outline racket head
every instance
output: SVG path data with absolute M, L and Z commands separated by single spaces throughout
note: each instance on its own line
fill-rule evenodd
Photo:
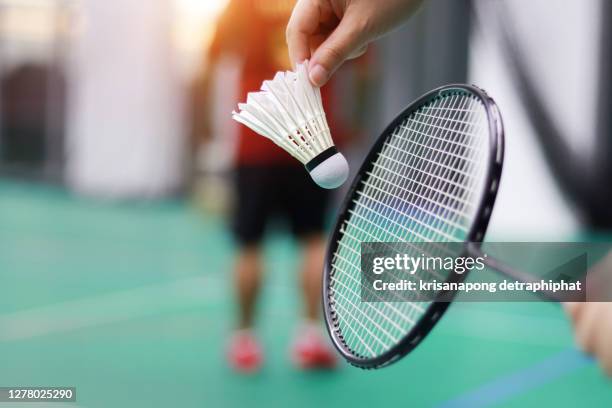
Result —
M 395 362 L 415 348 L 425 337 L 435 325 L 449 306 L 449 302 L 427 302 L 413 323 L 408 324 L 387 346 L 375 351 L 366 345 L 368 340 L 376 340 L 360 320 L 367 321 L 368 317 L 364 304 L 348 303 L 335 292 L 339 289 L 345 290 L 334 279 L 335 274 L 348 272 L 337 266 L 347 263 L 340 256 L 338 249 L 346 246 L 347 239 L 349 228 L 353 219 L 357 217 L 355 210 L 364 196 L 363 190 L 367 188 L 380 168 L 381 152 L 389 146 L 404 126 L 409 125 L 426 112 L 439 112 L 440 116 L 426 129 L 431 135 L 420 133 L 421 143 L 428 137 L 450 141 L 453 136 L 467 131 L 456 128 L 455 132 L 438 125 L 446 120 L 452 123 L 468 122 L 475 118 L 467 112 L 474 107 L 482 123 L 478 135 L 482 143 L 482 153 L 474 158 L 481 162 L 477 195 L 473 200 L 470 215 L 463 222 L 465 229 L 455 242 L 480 242 L 484 238 L 497 193 L 503 163 L 504 149 L 504 133 L 502 119 L 496 104 L 484 91 L 474 86 L 461 84 L 451 84 L 436 89 L 420 97 L 400 113 L 382 133 L 370 150 L 352 183 L 338 213 L 337 220 L 328 244 L 324 267 L 323 286 L 323 303 L 326 326 L 335 347 L 350 364 L 363 368 L 379 368 Z M 399 199 L 410 206 L 410 197 L 415 197 L 416 192 L 410 192 L 409 182 L 404 180 L 406 190 L 401 189 L 401 181 L 395 189 L 405 195 Z M 460 274 L 451 273 L 446 282 L 462 281 L 468 273 Z M 406 130 L 404 143 L 419 133 L 415 130 Z M 361 326 L 357 330 L 350 328 L 350 319 Z M 353 268 L 352 275 L 360 280 L 361 273 Z M 435 161 L 437 156 L 434 152 L 427 160 Z M 400 153 L 399 158 L 406 159 L 408 152 Z M 357 339 L 364 344 L 367 350 L 355 343 Z M 386 305 L 392 302 L 374 302 L 375 305 Z M 461 103 L 471 107 L 462 112 Z M 347 296 L 356 295 L 353 289 Z M 355 335 L 356 331 L 362 332 L 363 336 Z M 454 105 L 447 102 L 454 98 Z M 339 300 L 345 303 L 341 309 Z M 443 114 L 451 115 L 445 120 Z

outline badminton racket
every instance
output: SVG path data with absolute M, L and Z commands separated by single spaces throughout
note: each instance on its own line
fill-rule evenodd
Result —
M 449 305 L 450 301 L 427 301 L 381 298 L 377 301 L 364 302 L 361 296 L 361 244 L 365 242 L 392 242 L 415 243 L 415 254 L 437 254 L 450 248 L 462 248 L 449 255 L 482 257 L 480 243 L 484 238 L 495 201 L 501 177 L 504 153 L 504 131 L 502 118 L 495 102 L 482 89 L 467 85 L 448 85 L 429 92 L 407 107 L 383 132 L 371 149 L 354 180 L 340 209 L 335 227 L 328 246 L 324 269 L 323 300 L 327 328 L 336 348 L 351 364 L 364 368 L 383 367 L 399 359 L 417 346 L 437 323 Z M 534 278 L 528 274 L 515 270 L 490 256 L 484 258 L 487 266 L 519 281 L 534 282 Z M 450 273 L 442 278 L 446 283 L 464 280 L 467 274 Z M 540 292 L 546 298 L 562 301 L 556 293 Z M 446 246 L 442 243 L 466 243 L 462 245 Z

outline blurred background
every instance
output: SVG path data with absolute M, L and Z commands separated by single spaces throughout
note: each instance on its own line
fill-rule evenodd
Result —
M 230 179 L 239 130 L 229 114 L 243 98 L 240 88 L 241 54 L 229 52 L 216 54 L 212 65 L 210 48 L 228 0 L 0 0 L 0 386 L 52 385 L 77 387 L 77 406 L 232 406 L 342 404 L 413 402 L 418 406 L 478 406 L 474 401 L 521 407 L 528 403 L 575 407 L 576 402 L 610 405 L 612 393 L 595 366 L 575 359 L 570 328 L 560 310 L 552 305 L 457 304 L 424 345 L 405 361 L 381 372 L 366 372 L 343 366 L 338 372 L 299 373 L 287 362 L 287 340 L 300 310 L 294 273 L 298 249 L 282 228 L 269 234 L 265 247 L 267 277 L 259 312 L 262 338 L 270 360 L 261 375 L 245 378 L 232 374 L 223 361 L 224 340 L 234 317 L 230 276 L 234 249 L 226 221 L 233 197 Z M 334 121 L 348 135 L 343 145 L 353 171 L 386 124 L 408 103 L 430 89 L 453 81 L 480 85 L 497 101 L 505 121 L 507 147 L 503 179 L 488 236 L 494 241 L 609 239 L 612 225 L 612 99 L 611 61 L 612 6 L 605 0 L 512 0 L 504 1 L 429 0 L 408 24 L 374 45 L 364 57 L 343 67 L 327 90 Z M 261 7 L 275 10 L 293 2 L 277 0 L 256 0 Z

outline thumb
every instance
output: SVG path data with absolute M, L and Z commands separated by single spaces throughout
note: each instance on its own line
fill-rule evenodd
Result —
M 343 62 L 349 59 L 366 45 L 367 32 L 363 20 L 356 17 L 345 15 L 338 26 L 320 46 L 315 51 L 309 64 L 310 79 L 313 84 L 320 87 L 326 83 L 334 72 L 341 66 Z

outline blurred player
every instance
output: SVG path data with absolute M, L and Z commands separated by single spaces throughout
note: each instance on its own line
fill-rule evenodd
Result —
M 263 269 L 261 248 L 265 230 L 271 219 L 281 218 L 287 222 L 293 235 L 300 242 L 301 256 L 301 283 L 304 301 L 304 321 L 297 333 L 291 348 L 291 359 L 302 368 L 333 367 L 337 360 L 319 326 L 321 277 L 326 239 L 323 233 L 325 217 L 330 197 L 329 192 L 316 186 L 301 164 L 269 140 L 254 133 L 245 126 L 240 126 L 235 161 L 235 207 L 233 213 L 233 231 L 238 246 L 235 267 L 235 284 L 239 306 L 237 329 L 229 341 L 227 355 L 230 365 L 237 370 L 246 372 L 256 370 L 263 362 L 262 349 L 253 331 L 255 308 L 261 284 Z M 285 38 L 285 29 L 295 2 L 284 0 L 231 0 L 220 20 L 209 53 L 210 68 L 225 52 L 240 57 L 241 66 L 238 102 L 246 99 L 247 92 L 259 90 L 263 80 L 272 78 L 277 71 L 291 69 Z M 333 113 L 330 109 L 330 87 L 325 87 L 322 92 L 332 133 L 336 141 L 343 139 L 340 131 L 334 124 Z

